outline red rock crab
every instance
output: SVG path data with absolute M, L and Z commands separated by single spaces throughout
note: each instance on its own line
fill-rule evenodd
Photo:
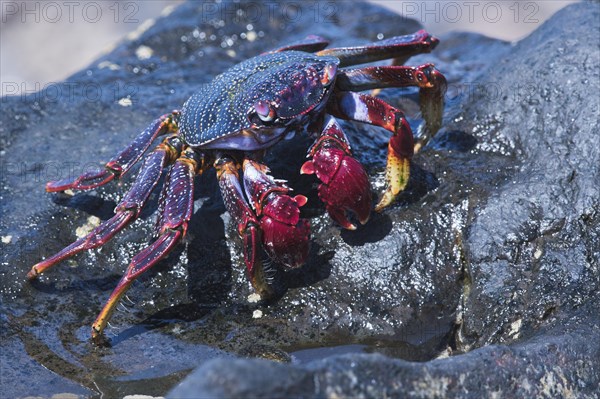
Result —
M 290 196 L 290 189 L 284 181 L 273 178 L 262 161 L 265 151 L 289 135 L 305 131 L 316 139 L 300 172 L 315 175 L 320 181 L 318 192 L 330 216 L 343 227 L 351 230 L 357 227 L 347 218 L 350 211 L 362 225 L 368 220 L 372 206 L 369 180 L 361 164 L 352 157 L 350 144 L 336 119 L 352 120 L 383 127 L 392 133 L 388 147 L 385 191 L 374 210 L 379 211 L 390 205 L 407 184 L 411 159 L 415 151 L 440 128 L 447 80 L 432 64 L 410 67 L 401 65 L 412 55 L 431 51 L 439 41 L 423 30 L 412 35 L 395 37 L 363 46 L 325 49 L 329 42 L 315 36 L 263 54 L 238 64 L 220 75 L 189 98 L 180 110 L 161 116 L 100 170 L 46 184 L 46 191 L 86 190 L 101 186 L 126 174 L 143 156 L 158 136 L 167 136 L 146 157 L 135 181 L 115 210 L 114 216 L 56 254 L 34 265 L 28 275 L 31 280 L 61 261 L 81 251 L 101 246 L 137 217 L 160 178 L 164 168 L 170 168 L 159 201 L 156 239 L 133 258 L 125 273 L 92 326 L 92 336 L 97 338 L 102 333 L 117 303 L 136 278 L 157 263 L 184 237 L 193 211 L 193 191 L 195 176 L 215 168 L 226 208 L 237 225 L 237 230 L 243 242 L 243 252 L 249 278 L 257 292 L 263 297 L 269 297 L 271 289 L 263 271 L 260 254 L 263 249 L 271 260 L 288 269 L 302 265 L 308 254 L 310 229 L 308 221 L 300 217 L 300 209 L 308 199 L 301 195 Z M 420 105 L 425 124 L 424 134 L 416 144 L 403 113 L 379 98 L 360 92 L 368 89 L 415 86 L 420 89 Z M 346 68 L 353 65 L 394 58 L 394 65 Z

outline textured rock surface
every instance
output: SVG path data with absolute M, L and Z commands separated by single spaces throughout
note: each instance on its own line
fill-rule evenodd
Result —
M 466 398 L 497 397 L 597 397 L 599 348 L 590 351 L 588 334 L 595 327 L 573 322 L 575 329 L 564 335 L 542 335 L 530 339 L 527 343 L 508 346 L 490 345 L 463 355 L 421 363 L 417 363 L 394 359 L 377 354 L 354 354 L 331 357 L 304 365 L 289 365 L 256 359 L 246 360 L 214 360 L 199 368 L 168 395 L 173 398 L 226 397 L 350 397 L 372 398 L 395 397 L 433 398 L 456 397 Z
M 100 250 L 79 256 L 58 266 L 33 285 L 24 281 L 30 266 L 75 240 L 76 229 L 95 223 L 91 216 L 106 220 L 130 181 L 70 197 L 45 195 L 44 182 L 80 172 L 109 158 L 157 115 L 178 107 L 201 84 L 233 64 L 265 50 L 313 34 L 327 36 L 336 45 L 357 44 L 418 30 L 418 24 L 370 6 L 342 1 L 329 10 L 324 3 L 303 5 L 292 19 L 290 3 L 275 5 L 274 14 L 254 3 L 186 4 L 55 89 L 21 98 L 3 98 L 0 131 L 2 151 L 1 266 L 2 382 L 12 396 L 69 392 L 85 395 L 163 394 L 191 369 L 204 364 L 186 384 L 202 387 L 206 395 L 239 394 L 272 396 L 279 389 L 300 395 L 378 396 L 385 392 L 432 396 L 437 392 L 480 394 L 484 392 L 559 394 L 590 392 L 598 378 L 598 337 L 599 173 L 598 132 L 598 99 L 589 95 L 598 89 L 598 41 L 593 28 L 598 18 L 598 5 L 582 4 L 570 7 L 516 46 L 470 34 L 451 34 L 432 54 L 411 58 L 410 65 L 433 61 L 451 81 L 444 131 L 415 160 L 412 182 L 397 204 L 356 232 L 342 232 L 322 213 L 311 178 L 296 176 L 308 142 L 302 138 L 273 150 L 270 163 L 274 174 L 313 199 L 305 208 L 313 226 L 313 247 L 306 267 L 277 277 L 287 289 L 281 299 L 267 307 L 247 301 L 251 290 L 244 275 L 239 243 L 224 211 L 212 174 L 199 179 L 195 212 L 188 241 L 140 281 L 128 293 L 134 304 L 115 314 L 107 333 L 111 347 L 95 348 L 88 340 L 91 323 L 133 255 L 149 242 L 155 197 L 139 221 Z M 387 133 L 373 127 L 346 123 L 345 127 L 358 158 L 366 165 L 374 187 L 381 188 Z M 421 364 L 374 355 L 347 355 L 299 365 L 260 364 L 260 380 L 252 360 L 228 360 L 233 354 L 304 361 L 338 352 L 377 352 L 407 360 L 426 361 L 447 353 L 473 352 Z M 406 109 L 416 130 L 419 126 L 413 93 L 387 89 L 380 96 Z M 130 97 L 133 105 L 124 108 L 122 99 Z

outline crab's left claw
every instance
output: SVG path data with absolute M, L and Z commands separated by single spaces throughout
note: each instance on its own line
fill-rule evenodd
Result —
M 293 268 L 301 266 L 305 261 L 308 255 L 309 245 L 310 226 L 307 220 L 300 218 L 300 214 L 299 207 L 303 206 L 307 201 L 306 197 L 300 195 L 293 197 L 276 193 L 274 193 L 266 198 L 266 203 L 262 208 L 262 216 L 260 220 L 260 225 L 263 232 L 263 245 L 270 258 L 286 267 Z
M 320 137 L 308 154 L 311 159 L 304 163 L 301 169 L 302 174 L 315 174 L 322 182 L 318 189 L 321 200 L 325 203 L 326 209 L 332 218 L 344 228 L 352 230 L 356 229 L 356 225 L 350 222 L 347 216 L 348 211 L 354 213 L 362 225 L 368 221 L 370 215 L 372 197 L 368 177 L 362 165 L 350 155 L 350 147 L 344 134 L 335 119 L 331 118 Z
M 262 232 L 262 243 L 265 250 L 271 259 L 289 268 L 299 267 L 305 262 L 309 251 L 309 244 L 310 226 L 308 221 L 300 218 L 300 212 L 299 208 L 306 204 L 307 198 L 301 195 L 293 197 L 288 195 L 290 189 L 280 181 L 276 181 L 268 173 L 268 167 L 246 158 L 243 165 L 245 193 L 250 200 L 258 218 Z

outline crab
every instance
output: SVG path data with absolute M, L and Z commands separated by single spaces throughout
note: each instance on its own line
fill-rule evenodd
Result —
M 136 219 L 167 168 L 168 173 L 160 195 L 155 240 L 134 257 L 92 326 L 92 338 L 101 336 L 118 302 L 136 279 L 169 253 L 184 237 L 193 212 L 194 178 L 214 167 L 226 209 L 235 223 L 242 243 L 244 260 L 250 282 L 262 298 L 271 297 L 273 289 L 263 267 L 263 254 L 285 270 L 298 267 L 308 258 L 310 231 L 309 221 L 301 217 L 300 208 L 308 201 L 304 195 L 291 195 L 291 189 L 284 180 L 275 179 L 262 161 L 266 150 L 294 133 L 307 133 L 315 140 L 299 173 L 314 174 L 319 181 L 318 194 L 331 218 L 345 229 L 353 230 L 358 226 L 349 219 L 365 224 L 372 210 L 372 197 L 369 179 L 363 167 L 352 155 L 350 143 L 340 126 L 338 119 L 362 122 L 381 127 L 391 132 L 387 151 L 386 186 L 374 211 L 381 211 L 391 204 L 408 183 L 411 158 L 441 127 L 443 100 L 447 85 L 444 77 L 431 63 L 413 67 L 401 65 L 411 56 L 432 51 L 440 41 L 422 29 L 411 35 L 399 36 L 357 47 L 327 48 L 328 40 L 314 36 L 262 54 L 235 65 L 202 87 L 185 102 L 181 108 L 156 119 L 124 149 L 98 170 L 90 171 L 81 175 L 47 183 L 45 191 L 89 190 L 121 178 L 144 156 L 143 164 L 132 186 L 115 209 L 115 214 L 87 235 L 33 266 L 27 278 L 34 279 L 58 263 L 82 251 L 101 246 Z M 418 140 L 414 138 L 403 112 L 365 91 L 372 89 L 418 86 L 424 129 Z M 355 65 L 393 58 L 393 65 L 347 68 Z M 148 152 L 152 144 L 160 136 L 165 136 L 161 143 Z

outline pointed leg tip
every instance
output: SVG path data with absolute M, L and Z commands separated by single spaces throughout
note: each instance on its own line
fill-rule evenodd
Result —
M 300 170 L 300 174 L 313 174 L 315 173 L 315 169 L 313 161 L 306 161 L 302 166 Z
M 332 207 L 331 205 L 326 205 L 326 209 L 330 216 L 339 226 L 343 228 L 351 231 L 356 230 L 357 226 L 349 221 L 345 209 L 341 208 Z
M 347 230 L 353 231 L 357 229 L 357 228 L 356 224 L 350 222 L 344 212 L 344 215 L 340 217 L 335 217 L 334 220 L 343 228 Z
M 273 287 L 269 285 L 267 279 L 264 275 L 264 270 L 260 270 L 256 275 L 251 276 L 250 280 L 253 287 L 260 298 L 261 301 L 268 301 L 275 297 L 275 291 Z
M 104 329 L 106 325 L 106 320 L 104 319 L 99 321 L 95 321 L 91 327 L 91 337 L 93 341 L 98 343 L 102 343 L 106 341 L 106 338 L 104 334 Z
M 29 271 L 27 275 L 27 279 L 31 281 L 31 280 L 35 280 L 39 275 L 38 271 L 37 270 L 37 264 L 35 267 L 34 265 L 30 271 Z
M 416 154 L 422 149 L 423 145 L 424 144 L 420 141 L 417 141 L 414 146 L 414 153 Z
M 383 195 L 376 206 L 375 205 L 374 211 L 380 213 L 386 208 L 391 205 L 395 197 L 391 192 L 387 191 Z
M 50 193 L 51 192 L 60 192 L 66 190 L 66 189 L 62 183 L 61 185 L 61 181 L 52 181 L 45 184 L 45 191 Z
M 63 192 L 67 190 L 76 189 L 79 183 L 79 179 L 75 178 L 67 178 L 65 179 L 53 181 L 46 182 L 45 188 L 46 192 Z
M 91 331 L 91 338 L 94 340 L 96 340 L 101 336 L 102 332 L 98 330 L 97 330 L 96 326 L 92 326 Z
M 371 90 L 371 91 L 370 95 L 374 97 L 378 96 L 381 93 L 382 89 L 379 88 L 375 89 Z
M 103 329 L 99 329 L 94 325 L 91 329 L 91 339 L 94 344 L 100 347 L 109 347 L 110 343 L 106 337 L 103 332 Z
M 308 198 L 306 196 L 302 195 L 297 195 L 294 197 L 294 201 L 297 203 L 298 207 L 302 207 L 303 206 L 308 202 Z

